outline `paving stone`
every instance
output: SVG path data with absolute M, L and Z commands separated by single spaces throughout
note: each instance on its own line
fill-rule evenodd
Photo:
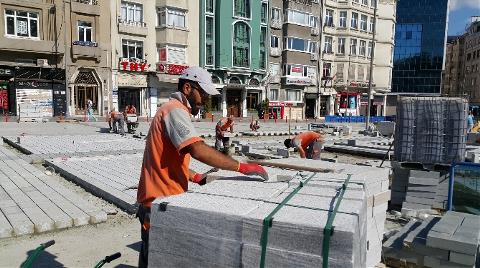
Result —
M 429 171 L 414 170 L 410 170 L 409 176 L 411 177 L 420 178 L 428 178 L 437 179 L 440 177 L 440 173 L 439 172 Z
M 464 268 L 468 267 L 472 268 L 472 266 L 468 266 L 443 260 L 438 259 L 433 257 L 427 256 L 425 256 L 425 259 L 424 264 L 426 267 L 437 268 Z
M 463 265 L 467 265 L 471 267 L 475 265 L 477 257 L 477 255 L 471 255 L 459 253 L 452 251 L 450 251 L 449 261 L 453 263 L 461 264 Z
M 149 266 L 154 267 L 178 267 L 201 268 L 207 267 L 214 268 L 221 268 L 225 267 L 230 268 L 230 267 L 217 264 L 213 263 L 206 262 L 202 256 L 197 256 L 187 255 L 189 256 L 181 255 L 183 256 L 173 254 L 169 254 L 159 251 L 157 251 L 151 247 L 150 248 L 148 260 Z
M 409 184 L 423 185 L 432 186 L 437 186 L 439 182 L 439 180 L 438 179 L 424 178 L 420 178 L 410 177 L 409 180 Z

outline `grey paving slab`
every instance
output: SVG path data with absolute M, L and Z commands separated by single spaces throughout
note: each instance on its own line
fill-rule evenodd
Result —
M 439 180 L 438 179 L 426 178 L 422 178 L 410 177 L 409 180 L 409 184 L 423 185 L 430 186 L 437 186 L 439 182 Z
M 203 256 L 184 255 L 168 254 L 164 252 L 158 251 L 150 247 L 151 251 L 149 253 L 149 266 L 154 267 L 178 267 L 201 268 L 207 267 L 216 268 L 230 268 L 230 267 L 214 263 L 210 263 L 204 260 Z M 233 266 L 234 268 L 239 266 Z
M 425 260 L 424 264 L 426 267 L 437 268 L 464 268 L 468 267 L 472 268 L 473 266 L 464 265 L 452 262 L 439 259 L 435 258 L 436 257 L 425 256 Z
M 455 263 L 469 266 L 471 267 L 475 265 L 477 257 L 477 255 L 470 255 L 461 253 L 453 252 L 455 251 L 450 251 L 449 261 L 453 263 Z

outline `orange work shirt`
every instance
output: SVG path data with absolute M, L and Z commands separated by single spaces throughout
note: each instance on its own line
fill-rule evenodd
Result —
M 302 150 L 306 150 L 310 144 L 316 140 L 317 139 L 321 137 L 321 134 L 312 131 L 308 131 L 299 134 L 293 138 L 293 144 L 297 147 L 301 146 L 304 149 Z
M 162 105 L 158 110 L 152 122 L 146 141 L 146 145 L 144 153 L 140 179 L 137 194 L 137 202 L 146 207 L 151 207 L 151 203 L 157 198 L 180 194 L 188 190 L 189 170 L 190 155 L 181 152 L 182 149 L 196 142 L 202 141 L 196 131 L 190 118 L 190 106 L 184 96 L 179 92 L 172 94 L 170 101 Z

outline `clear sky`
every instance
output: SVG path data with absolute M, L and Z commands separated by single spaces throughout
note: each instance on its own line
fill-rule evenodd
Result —
M 450 9 L 448 31 L 448 35 L 458 35 L 464 33 L 466 26 L 470 20 L 470 16 L 480 16 L 480 0 L 450 0 Z

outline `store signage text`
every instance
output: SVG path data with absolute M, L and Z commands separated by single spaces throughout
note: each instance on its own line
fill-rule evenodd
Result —
M 0 75 L 10 75 L 12 74 L 12 70 L 10 69 L 0 69 Z
M 310 85 L 312 82 L 310 78 L 306 77 L 286 77 L 286 84 L 304 85 Z
M 165 73 L 173 75 L 179 75 L 183 73 L 185 69 L 189 68 L 190 67 L 185 65 L 171 64 L 162 64 L 162 63 L 157 65 L 157 71 L 161 73 Z
M 125 62 L 121 62 L 123 72 L 124 71 L 132 71 L 136 72 L 141 71 L 139 72 L 144 72 L 146 71 L 147 63 L 141 63 Z
M 355 81 L 351 81 L 350 83 L 350 87 L 367 88 L 369 87 L 369 83 L 367 82 L 361 82 Z M 377 85 L 374 83 L 372 83 L 372 87 L 374 87 Z

